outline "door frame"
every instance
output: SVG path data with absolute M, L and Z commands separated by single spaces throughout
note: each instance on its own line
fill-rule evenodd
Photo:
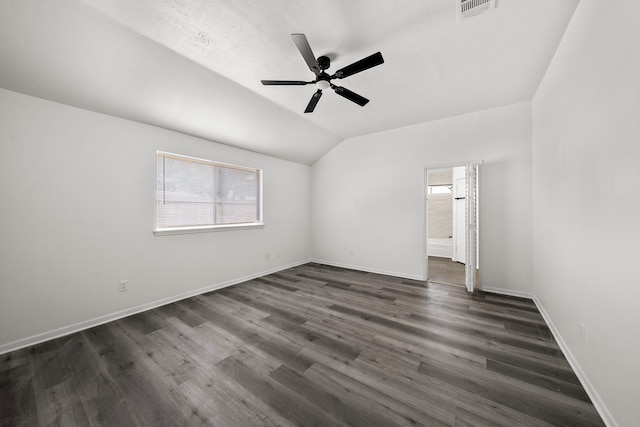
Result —
M 466 161 L 436 164 L 431 164 L 424 167 L 423 186 L 422 194 L 423 200 L 422 227 L 423 245 L 423 277 L 424 281 L 428 281 L 428 257 L 427 253 L 428 237 L 428 178 L 429 170 L 450 168 L 462 166 L 465 167 L 469 164 L 476 164 L 480 166 L 485 162 L 481 160 L 479 161 Z M 476 210 L 476 217 L 477 219 L 475 232 L 476 252 L 476 258 L 478 262 L 474 263 L 476 268 L 479 268 L 479 240 L 478 240 L 480 225 L 480 216 Z M 478 176 L 476 176 L 477 189 L 476 196 L 478 202 L 476 208 L 479 206 L 479 197 L 480 189 Z M 465 263 L 465 274 L 466 282 L 471 275 L 468 269 L 469 263 Z M 475 277 L 475 270 L 472 275 Z M 481 169 L 478 166 L 478 171 Z M 467 222 L 467 229 L 469 225 Z
M 461 249 L 458 244 L 458 240 L 461 234 L 465 236 L 464 240 L 466 241 L 466 190 L 467 192 L 466 183 L 466 167 L 462 166 L 452 168 L 452 195 L 453 209 L 452 236 L 454 240 L 452 243 L 452 260 L 455 262 L 460 262 L 460 252 L 462 252 L 465 260 L 462 264 L 466 264 L 466 253 L 467 249 L 465 243 L 465 247 Z M 462 201 L 462 207 L 460 205 L 459 200 L 456 196 L 457 196 L 458 183 L 455 169 L 457 169 L 462 168 L 465 182 L 465 186 L 464 190 L 465 196 Z M 458 222 L 459 216 L 457 215 L 462 215 L 464 222 L 461 227 L 458 227 Z M 460 206 L 461 210 L 460 212 L 459 210 Z

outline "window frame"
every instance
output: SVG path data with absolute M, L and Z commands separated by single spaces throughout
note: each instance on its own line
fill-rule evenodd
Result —
M 155 224 L 153 232 L 156 236 L 221 231 L 239 230 L 260 228 L 264 228 L 263 203 L 263 177 L 264 171 L 260 169 L 194 157 L 175 153 L 158 150 L 156 153 L 156 177 L 155 216 L 154 220 Z M 211 224 L 187 226 L 163 227 L 158 227 L 158 199 L 157 186 L 159 170 L 157 166 L 158 160 L 161 156 L 164 158 L 172 158 L 189 162 L 210 165 L 212 168 L 219 167 L 257 173 L 258 178 L 257 217 L 257 221 L 240 223 L 224 224 Z M 213 192 L 218 192 L 217 182 Z M 214 211 L 216 208 L 216 202 L 214 202 Z

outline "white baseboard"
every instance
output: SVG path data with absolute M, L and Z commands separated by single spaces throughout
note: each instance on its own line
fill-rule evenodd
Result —
M 531 299 L 532 299 L 544 319 L 563 354 L 569 363 L 599 414 L 607 426 L 612 427 L 617 427 L 618 425 L 615 421 L 612 415 L 591 383 L 559 332 L 550 317 L 537 297 L 533 294 L 505 289 L 488 287 L 481 287 L 482 291 Z
M 488 287 L 480 286 L 480 291 L 487 292 L 516 297 L 525 298 L 534 300 L 535 296 L 532 294 L 526 292 L 516 291 L 508 289 Z
M 317 259 L 308 259 L 287 265 L 211 285 L 206 287 L 148 303 L 53 330 L 15 341 L 0 346 L 0 355 L 6 353 L 77 332 L 174 302 L 223 288 L 311 262 L 349 269 L 422 281 L 422 277 L 383 270 L 364 268 L 360 266 L 338 263 Z M 605 423 L 609 427 L 619 426 L 584 372 L 541 303 L 535 295 L 529 293 L 500 288 L 486 287 L 481 287 L 481 291 L 532 299 L 537 307 L 564 355 Z
M 441 247 L 433 245 L 429 245 L 427 249 L 427 256 L 430 257 L 439 257 L 443 258 L 452 259 L 452 251 L 451 247 Z M 434 246 L 436 247 L 431 247 Z
M 372 273 L 384 275 L 392 276 L 400 278 L 404 278 L 413 280 L 424 281 L 423 276 L 411 275 L 391 271 L 372 269 L 360 266 L 340 263 L 336 263 L 336 262 L 318 259 L 312 259 L 311 262 L 322 264 L 354 270 Z
M 578 362 L 567 345 L 559 331 L 555 326 L 550 317 L 537 297 L 533 296 L 533 300 L 542 316 L 549 327 L 554 337 L 565 357 L 569 363 L 592 402 L 594 406 L 606 425 L 610 427 L 617 427 L 618 424 L 598 393 L 591 383 Z
M 311 259 L 305 260 L 253 274 L 218 283 L 202 288 L 147 303 L 70 325 L 4 344 L 0 346 L 0 355 L 6 353 L 84 330 L 132 315 L 191 297 L 227 287 L 260 277 L 311 262 Z
M 594 406 L 606 425 L 610 427 L 617 427 L 618 425 L 615 421 L 612 415 L 595 389 L 584 372 L 564 340 L 548 314 L 539 300 L 535 295 L 529 293 L 499 288 L 485 287 L 481 287 L 482 291 L 506 295 L 532 299 L 550 330 L 559 347 L 591 400 Z

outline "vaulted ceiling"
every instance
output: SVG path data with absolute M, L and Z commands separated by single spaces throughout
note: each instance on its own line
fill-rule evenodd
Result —
M 13 91 L 153 125 L 309 165 L 346 138 L 532 99 L 579 0 L 498 0 L 496 9 L 458 23 L 455 9 L 457 0 L 14 0 L 0 2 L 0 87 Z M 260 79 L 310 80 L 314 77 L 292 41 L 290 33 L 305 33 L 315 54 L 331 57 L 331 72 L 380 50 L 386 63 L 344 79 L 339 84 L 371 100 L 363 108 L 327 90 L 312 114 L 302 113 L 315 90 L 315 86 L 262 86 Z

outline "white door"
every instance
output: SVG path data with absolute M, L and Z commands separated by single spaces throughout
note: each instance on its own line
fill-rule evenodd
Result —
M 453 231 L 452 235 L 453 239 L 453 253 L 452 260 L 456 262 L 465 263 L 466 261 L 466 172 L 465 167 L 454 167 L 452 176 L 453 180 Z
M 465 200 L 466 210 L 466 254 L 465 283 L 468 291 L 473 292 L 477 285 L 476 281 L 477 257 L 477 192 L 478 164 L 474 163 L 468 163 L 465 168 L 466 184 L 466 196 Z

